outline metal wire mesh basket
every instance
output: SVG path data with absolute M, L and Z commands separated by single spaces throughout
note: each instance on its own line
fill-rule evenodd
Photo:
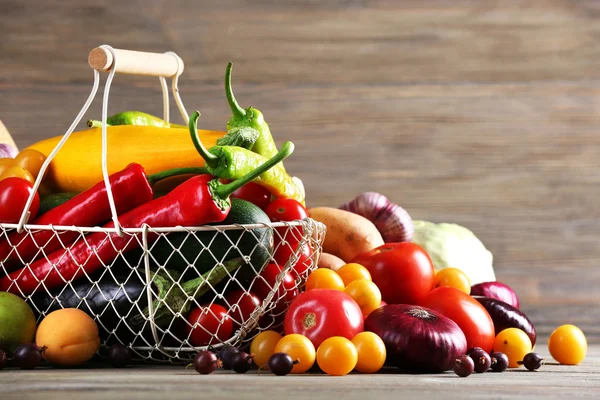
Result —
M 102 343 L 100 354 L 111 344 L 120 343 L 130 347 L 136 359 L 148 362 L 179 362 L 191 359 L 197 351 L 229 344 L 243 344 L 265 329 L 280 329 L 289 302 L 300 290 L 308 274 L 315 269 L 325 233 L 325 226 L 309 218 L 299 221 L 245 225 L 209 225 L 197 227 L 153 227 L 146 225 L 130 228 L 121 228 L 110 188 L 106 166 L 106 115 L 110 83 L 115 72 L 117 54 L 128 55 L 127 51 L 102 46 L 103 50 L 112 56 L 113 62 L 105 88 L 102 114 L 103 126 L 103 172 L 114 228 L 42 225 L 28 224 L 32 195 L 18 224 L 0 224 L 0 243 L 7 245 L 0 261 L 0 274 L 4 283 L 2 289 L 20 295 L 29 303 L 40 320 L 55 309 L 75 307 L 83 310 L 97 322 Z M 165 117 L 168 121 L 168 96 L 164 76 L 173 76 L 173 92 L 183 118 L 188 118 L 177 90 L 177 79 L 183 69 L 182 61 L 172 53 L 156 56 L 176 58 L 176 72 L 157 69 L 144 71 L 144 65 L 133 68 L 125 62 L 122 67 L 132 73 L 159 75 L 163 89 Z M 36 192 L 50 162 L 84 115 L 98 88 L 99 74 L 94 69 L 94 86 L 88 100 L 68 131 L 43 165 L 34 187 Z M 104 258 L 97 251 L 99 243 L 117 248 L 116 257 Z M 58 271 L 56 264 L 68 258 L 77 267 L 67 273 Z M 42 276 L 31 271 L 38 262 L 45 262 L 53 266 Z M 285 265 L 276 266 L 275 256 L 280 251 L 290 255 Z M 33 246 L 35 251 L 24 252 L 25 246 Z M 219 310 L 228 310 L 225 317 Z M 192 311 L 197 318 L 190 318 Z

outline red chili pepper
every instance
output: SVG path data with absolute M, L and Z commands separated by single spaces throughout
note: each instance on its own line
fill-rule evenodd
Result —
M 91 188 L 43 214 L 29 224 L 41 225 L 78 226 L 89 227 L 104 224 L 110 219 L 111 213 L 105 183 L 101 181 Z M 29 232 L 25 231 L 21 233 L 13 232 L 8 235 L 7 240 L 0 241 L 0 257 L 7 272 L 11 271 L 54 251 L 75 240 L 81 234 L 76 231 L 65 231 L 60 234 L 60 239 L 52 230 L 40 230 Z M 116 208 L 117 214 L 121 214 L 153 199 L 152 183 L 167 177 L 184 173 L 206 171 L 198 168 L 175 169 L 152 175 L 147 177 L 142 166 L 133 162 L 123 170 L 108 176 Z M 43 248 L 43 252 L 38 249 Z
M 156 227 L 197 226 L 224 221 L 231 207 L 229 197 L 233 192 L 274 166 L 293 152 L 293 143 L 285 142 L 277 155 L 243 177 L 231 183 L 223 184 L 210 175 L 201 175 L 190 178 L 166 195 L 143 204 L 119 216 L 119 223 L 125 228 L 138 228 L 145 224 Z M 63 249 L 56 251 L 28 266 L 0 279 L 0 291 L 9 291 L 18 295 L 31 295 L 43 281 L 46 290 L 62 286 L 67 282 L 94 272 L 104 265 L 109 265 L 120 254 L 139 246 L 141 234 L 126 234 L 121 238 L 115 233 L 96 232 L 88 235 L 71 246 L 68 251 Z M 158 234 L 148 234 L 148 244 L 157 238 Z M 110 222 L 104 228 L 114 228 L 114 223 Z

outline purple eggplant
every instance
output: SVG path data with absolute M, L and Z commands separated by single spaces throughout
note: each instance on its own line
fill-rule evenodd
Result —
M 514 327 L 520 329 L 526 333 L 529 337 L 533 347 L 536 342 L 536 331 L 534 326 L 524 313 L 515 307 L 507 303 L 500 300 L 488 297 L 477 296 L 473 296 L 489 313 L 493 321 L 496 334 L 505 329 Z

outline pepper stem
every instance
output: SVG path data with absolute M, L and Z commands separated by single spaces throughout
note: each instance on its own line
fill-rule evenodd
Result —
M 231 82 L 232 62 L 229 62 L 226 68 L 225 81 L 225 88 L 227 100 L 234 116 L 240 118 L 246 116 L 246 112 L 237 102 L 233 93 L 232 88 Z
M 263 173 L 273 167 L 294 152 L 294 143 L 289 141 L 282 144 L 281 148 L 278 153 L 255 169 L 235 181 L 225 184 L 219 184 L 215 189 L 213 193 L 221 199 L 226 199 L 234 192 L 246 184 L 255 179 Z
M 98 128 L 102 127 L 102 122 L 98 120 L 88 120 L 87 122 L 87 126 L 90 128 Z M 106 126 L 110 126 L 112 125 L 107 122 Z
M 188 168 L 182 168 L 172 169 L 164 171 L 147 176 L 147 180 L 148 180 L 151 186 L 152 186 L 157 182 L 165 179 L 171 177 L 180 175 L 193 174 L 199 175 L 202 174 L 208 174 L 207 168 L 195 167 L 190 167 Z
M 197 121 L 200 115 L 199 111 L 194 111 L 190 117 L 189 122 L 189 129 L 193 143 L 196 149 L 201 156 L 205 161 L 206 165 L 215 169 L 218 165 L 218 157 L 207 150 L 203 145 L 199 137 L 197 130 Z

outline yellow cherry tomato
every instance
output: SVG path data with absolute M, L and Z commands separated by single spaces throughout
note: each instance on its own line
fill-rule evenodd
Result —
M 13 165 L 19 166 L 29 171 L 34 178 L 38 178 L 37 177 L 42 166 L 46 159 L 45 155 L 38 151 L 33 149 L 25 149 L 20 152 L 15 158 L 15 164 Z
M 345 286 L 347 286 L 355 280 L 361 279 L 365 279 L 369 281 L 373 281 L 371 275 L 367 268 L 359 264 L 355 263 L 349 263 L 344 265 L 336 271 L 338 275 L 342 278 Z
M 294 366 L 291 372 L 293 374 L 297 374 L 306 372 L 314 365 L 316 354 L 314 346 L 310 340 L 304 336 L 299 334 L 292 334 L 284 336 L 282 339 L 281 338 L 275 347 L 275 353 L 282 352 L 287 354 L 295 361 L 299 361 Z
M 345 288 L 344 292 L 354 299 L 361 309 L 363 316 L 366 317 L 374 310 L 380 306 L 381 302 L 381 292 L 375 283 L 365 279 L 360 279 L 353 281 Z
M 14 159 L 10 158 L 0 158 L 0 175 L 1 175 L 8 169 L 14 165 Z
M 332 289 L 342 291 L 344 291 L 345 286 L 342 279 L 335 271 L 325 268 L 318 268 L 311 273 L 308 277 L 306 283 L 306 290 L 319 289 Z
M 272 355 L 275 353 L 275 348 L 278 342 L 282 339 L 282 335 L 275 331 L 270 330 L 264 331 L 259 334 L 252 340 L 249 353 L 254 354 L 253 361 L 259 367 L 264 366 Z
M 532 351 L 532 346 L 531 341 L 525 332 L 517 328 L 507 328 L 500 332 L 496 337 L 493 344 L 493 352 L 502 352 L 508 357 L 509 363 L 509 368 L 514 368 L 519 367 L 518 361 L 522 361 L 526 354 Z
M 362 373 L 371 374 L 378 372 L 384 365 L 386 358 L 386 348 L 382 339 L 376 334 L 372 332 L 361 332 L 352 339 L 352 342 L 355 346 L 357 350 L 358 358 L 355 370 Z
M 317 353 L 317 363 L 320 369 L 329 375 L 338 376 L 342 376 L 351 372 L 357 364 L 358 358 L 358 352 L 355 346 L 351 341 L 344 337 L 339 336 L 335 336 L 327 339 L 320 344 Z
M 471 288 L 470 280 L 466 274 L 462 270 L 455 268 L 446 268 L 437 272 L 434 277 L 434 288 L 444 286 L 453 287 L 460 290 L 466 294 L 470 294 Z
M 557 327 L 550 335 L 548 343 L 548 349 L 553 358 L 561 364 L 570 365 L 576 365 L 583 361 L 586 355 L 587 349 L 587 341 L 585 336 L 581 329 L 576 326 L 569 324 L 568 324 Z
M 17 166 L 12 166 L 5 170 L 0 177 L 0 181 L 1 180 L 11 177 L 17 177 L 29 181 L 33 186 L 35 179 L 30 172 L 21 167 Z

